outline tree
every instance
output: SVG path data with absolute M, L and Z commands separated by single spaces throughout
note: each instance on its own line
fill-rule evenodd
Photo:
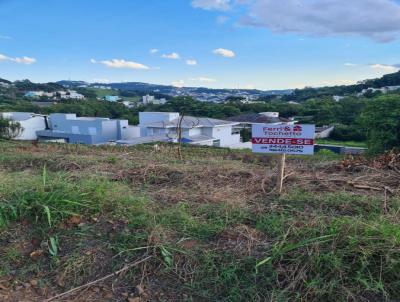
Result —
M 400 97 L 395 95 L 389 95 L 385 96 L 382 96 L 368 102 L 359 120 L 366 131 L 370 152 L 374 154 L 384 152 L 385 150 L 389 150 L 396 147 L 400 147 Z
M 0 138 L 3 139 L 11 139 L 16 137 L 21 134 L 22 130 L 22 129 L 21 125 L 17 122 L 12 121 L 8 119 L 6 119 L 1 116 L 0 117 Z

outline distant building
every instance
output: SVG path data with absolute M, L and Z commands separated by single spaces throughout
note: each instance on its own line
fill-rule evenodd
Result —
M 58 113 L 49 115 L 48 120 L 49 129 L 40 131 L 37 132 L 39 140 L 61 142 L 97 145 L 119 140 L 127 140 L 139 136 L 139 128 L 137 127 L 129 126 L 127 120 L 113 120 L 108 118 L 86 117 L 77 117 L 76 114 L 65 114 Z
M 155 97 L 150 95 L 146 95 L 142 97 L 142 103 L 145 104 L 149 104 L 153 102 L 155 98 Z
M 116 102 L 122 99 L 119 96 L 107 95 L 102 98 L 106 101 L 111 102 Z
M 334 101 L 337 102 L 338 102 L 345 98 L 346 97 L 342 96 L 334 95 L 333 98 Z
M 6 88 L 10 88 L 12 85 L 12 84 L 4 82 L 1 82 L 0 80 L 0 87 Z
M 400 86 L 384 86 L 386 87 L 376 88 L 369 88 L 363 89 L 359 94 L 358 92 L 357 96 L 360 97 L 364 95 L 369 92 L 373 93 L 376 92 L 380 92 L 384 94 L 386 94 L 386 93 L 398 90 L 400 90 Z
M 111 87 L 102 85 L 94 85 L 90 87 L 98 89 L 110 90 L 112 89 Z
M 166 103 L 167 102 L 165 98 L 157 99 L 154 97 L 156 96 L 146 95 L 142 97 L 142 102 L 144 105 L 151 104 L 161 105 Z
M 42 96 L 43 92 L 31 91 L 27 92 L 26 92 L 24 96 L 24 97 L 33 98 L 39 97 Z
M 122 103 L 125 107 L 129 108 L 133 108 L 136 107 L 135 103 L 133 103 L 129 101 L 122 101 Z
M 80 100 L 85 99 L 85 95 L 80 94 L 73 90 L 66 91 L 48 92 L 40 91 L 31 91 L 27 92 L 24 96 L 30 98 L 35 98 L 44 97 L 56 99 L 75 99 Z
M 37 140 L 37 136 L 36 132 L 40 130 L 45 130 L 47 127 L 46 118 L 45 116 L 32 113 L 24 112 L 5 112 L 0 114 L 4 118 L 20 124 L 22 129 L 20 134 L 13 139 L 20 140 Z
M 50 98 L 54 96 L 54 93 L 41 91 L 30 91 L 24 94 L 25 97 L 33 98 L 42 97 L 46 97 Z
M 74 99 L 81 100 L 85 99 L 85 96 L 74 91 L 70 91 L 69 96 L 70 99 Z
M 72 99 L 81 100 L 85 99 L 85 96 L 72 90 L 67 91 L 69 92 L 60 91 L 56 92 L 60 95 L 61 99 Z

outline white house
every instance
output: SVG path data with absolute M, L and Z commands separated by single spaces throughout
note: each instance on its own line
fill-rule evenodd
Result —
M 233 147 L 241 144 L 240 137 L 240 133 L 232 127 L 239 123 L 234 122 L 208 118 L 202 118 L 187 116 L 181 117 L 179 113 L 163 112 L 139 112 L 140 139 L 153 137 L 165 141 L 177 142 L 179 138 L 179 129 L 181 129 L 181 141 L 188 144 L 201 145 L 224 147 Z M 121 142 L 121 143 L 135 145 L 137 138 L 130 141 Z
M 129 126 L 128 120 L 116 120 L 107 118 L 93 117 L 77 117 L 76 114 L 53 113 L 48 118 L 48 129 L 36 132 L 40 141 L 49 141 L 97 145 L 106 144 L 113 141 L 122 140 L 127 140 L 139 136 L 139 127 Z
M 152 103 L 155 99 L 155 97 L 150 95 L 146 95 L 142 97 L 142 100 L 143 104 L 148 104 Z
M 57 92 L 60 94 L 61 99 L 72 99 L 81 100 L 85 99 L 85 96 L 76 92 L 77 91 L 69 90 L 68 93 L 64 92 L 65 91 L 61 91 Z
M 142 97 L 142 102 L 144 105 L 151 104 L 162 105 L 166 103 L 167 102 L 165 98 L 157 99 L 154 97 L 156 96 L 146 95 Z
M 332 97 L 335 102 L 339 102 L 346 97 L 343 96 L 335 95 Z
M 20 124 L 22 129 L 21 133 L 13 139 L 20 140 L 34 140 L 38 139 L 36 131 L 45 130 L 47 127 L 47 121 L 45 116 L 32 113 L 22 112 L 5 112 L 0 114 L 4 118 Z
M 82 100 L 85 99 L 85 96 L 81 94 L 74 91 L 70 91 L 69 98 L 72 99 Z

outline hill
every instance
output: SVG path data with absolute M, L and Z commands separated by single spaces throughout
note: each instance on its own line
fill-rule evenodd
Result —
M 395 73 L 385 75 L 380 78 L 361 81 L 358 84 L 352 85 L 330 86 L 313 88 L 307 87 L 303 89 L 271 90 L 266 91 L 253 89 L 213 89 L 198 87 L 185 87 L 179 88 L 172 86 L 151 84 L 135 82 L 100 84 L 96 83 L 92 84 L 79 81 L 60 81 L 59 84 L 66 85 L 73 87 L 77 87 L 82 85 L 93 86 L 97 86 L 101 85 L 115 89 L 127 91 L 133 91 L 145 93 L 159 93 L 171 96 L 178 96 L 187 95 L 202 100 L 206 94 L 210 97 L 203 100 L 213 100 L 222 101 L 229 97 L 240 97 L 249 96 L 253 98 L 268 98 L 273 97 L 282 98 L 286 101 L 297 101 L 301 102 L 313 98 L 330 97 L 335 95 L 344 96 L 353 95 L 360 92 L 364 89 L 371 88 L 379 88 L 387 86 L 400 86 L 400 71 Z
M 182 96 L 191 96 L 200 100 L 209 101 L 222 101 L 231 96 L 247 96 L 255 98 L 272 95 L 277 96 L 290 94 L 293 90 L 271 90 L 267 91 L 252 89 L 213 89 L 202 87 L 178 87 L 167 85 L 163 85 L 135 82 L 111 83 L 103 84 L 105 83 L 88 83 L 80 81 L 59 81 L 58 83 L 62 85 L 75 88 L 83 86 L 90 87 L 98 87 L 100 86 L 123 91 L 132 91 L 140 93 L 143 95 L 148 93 L 166 95 L 171 97 Z
M 299 102 L 307 100 L 313 98 L 330 97 L 335 95 L 344 96 L 353 95 L 360 92 L 364 89 L 371 88 L 379 88 L 389 86 L 400 86 L 400 71 L 395 73 L 385 75 L 381 78 L 365 80 L 358 83 L 359 84 L 351 85 L 331 86 L 315 88 L 308 87 L 303 89 L 298 89 L 294 90 L 292 94 L 285 96 L 285 100 L 299 101 Z
M 276 158 L 204 147 L 183 147 L 184 161 L 179 160 L 174 145 L 142 146 L 131 148 L 18 143 L 2 141 L 0 148 L 0 301 L 287 301 L 395 301 L 399 298 L 400 230 L 398 215 L 400 208 L 399 180 L 400 155 L 388 154 L 376 159 L 341 159 L 321 154 L 312 158 L 289 157 L 284 194 L 280 197 L 274 194 Z M 61 297 L 49 299 L 79 286 L 84 286 Z

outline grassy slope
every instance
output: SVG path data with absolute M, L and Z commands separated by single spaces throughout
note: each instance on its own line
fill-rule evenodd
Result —
M 87 88 L 90 90 L 94 91 L 97 95 L 97 97 L 102 98 L 106 96 L 107 95 L 114 95 L 118 96 L 119 95 L 119 91 L 117 90 L 107 89 L 91 88 Z
M 97 95 L 98 96 L 96 97 L 103 98 L 107 95 L 113 95 L 118 96 L 120 91 L 116 90 L 101 89 L 95 88 L 89 88 L 89 89 L 94 91 Z M 141 99 L 139 96 L 134 96 L 136 97 L 122 97 L 122 98 L 124 101 L 137 102 Z
M 148 145 L 133 148 L 38 145 L 0 142 L 0 297 L 1 301 L 22 300 L 27 297 L 37 301 L 106 275 L 137 259 L 150 255 L 152 259 L 120 276 L 99 284 L 81 293 L 76 299 L 103 301 L 123 301 L 137 296 L 139 301 L 367 301 L 397 300 L 400 292 L 400 228 L 398 222 L 400 200 L 397 193 L 389 194 L 384 208 L 384 192 L 354 189 L 347 180 L 364 178 L 369 172 L 349 171 L 321 158 L 308 159 L 290 158 L 285 194 L 280 198 L 268 193 L 273 187 L 275 158 L 255 156 L 244 152 L 231 153 L 227 150 L 207 148 L 184 148 L 184 162 L 177 159 L 175 146 L 161 146 L 160 151 Z M 396 182 L 386 177 L 385 185 L 393 188 Z M 374 170 L 367 179 L 372 181 L 378 172 Z

